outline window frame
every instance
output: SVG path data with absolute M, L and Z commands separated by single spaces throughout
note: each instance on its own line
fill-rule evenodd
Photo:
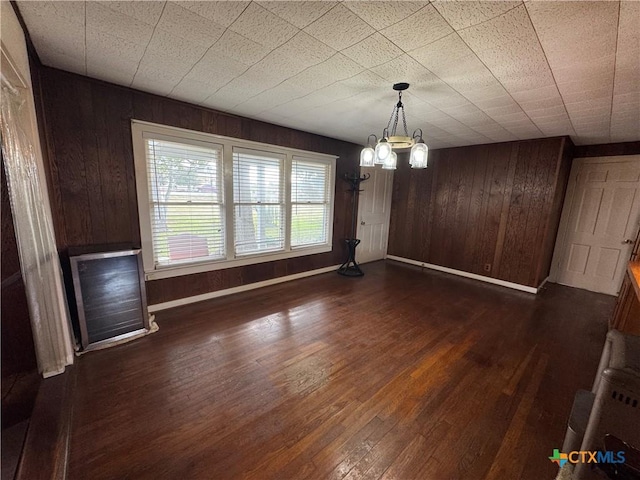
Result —
M 180 128 L 162 125 L 133 119 L 131 125 L 142 255 L 145 277 L 148 280 L 160 279 L 192 274 L 328 252 L 333 250 L 333 229 L 335 205 L 336 156 L 262 143 Z M 156 135 L 169 141 L 206 146 L 222 146 L 223 196 L 226 258 L 215 260 L 210 259 L 156 267 L 154 259 L 150 201 L 146 159 L 145 134 L 152 137 Z M 240 150 L 245 149 L 284 157 L 284 241 L 284 249 L 273 252 L 235 255 L 233 171 L 233 147 Z M 329 165 L 329 207 L 327 243 L 291 248 L 291 226 L 292 214 L 291 183 L 292 163 L 294 157 Z

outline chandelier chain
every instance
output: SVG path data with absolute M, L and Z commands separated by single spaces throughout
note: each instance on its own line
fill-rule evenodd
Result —
M 408 136 L 408 129 L 405 114 L 404 108 L 402 108 L 402 114 L 403 124 L 405 135 L 406 136 Z
M 387 135 L 391 136 L 395 136 L 397 131 L 397 127 L 401 109 L 402 113 L 403 127 L 405 136 L 409 136 L 405 113 L 404 106 L 402 102 L 402 93 L 401 90 L 398 94 L 398 101 L 393 109 L 386 129 Z

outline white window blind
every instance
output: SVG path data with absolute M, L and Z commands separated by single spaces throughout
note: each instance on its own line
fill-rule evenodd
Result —
M 222 147 L 211 144 L 206 146 L 195 143 L 182 143 L 145 135 L 146 160 L 148 180 L 152 239 L 155 266 L 165 266 L 196 261 L 225 258 L 225 242 L 222 170 Z
M 328 163 L 312 161 L 293 156 L 291 176 L 291 247 L 299 247 L 327 243 L 328 239 L 331 195 L 331 168 Z
M 283 156 L 257 151 L 233 148 L 233 179 L 235 250 L 237 256 L 283 250 L 285 237 L 284 232 L 284 217 L 285 213 L 284 196 Z

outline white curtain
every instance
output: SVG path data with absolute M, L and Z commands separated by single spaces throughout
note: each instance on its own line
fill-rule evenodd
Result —
M 73 363 L 73 345 L 61 271 L 46 195 L 46 183 L 38 163 L 32 140 L 25 128 L 33 124 L 32 112 L 28 111 L 29 90 L 13 85 L 3 75 L 2 82 L 1 122 L 2 152 L 5 167 L 23 278 L 26 290 L 39 371 L 46 377 L 63 372 L 66 365 Z

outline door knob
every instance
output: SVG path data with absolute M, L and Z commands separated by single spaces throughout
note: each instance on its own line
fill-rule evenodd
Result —
M 622 241 L 622 244 L 631 244 L 635 242 L 631 239 L 626 239 Z
M 365 225 L 365 221 L 361 221 L 361 225 Z

